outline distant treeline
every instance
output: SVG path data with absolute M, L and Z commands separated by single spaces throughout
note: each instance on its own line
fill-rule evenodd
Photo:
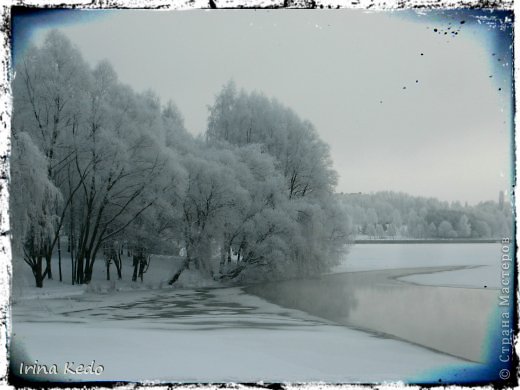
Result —
M 354 233 L 359 237 L 374 239 L 388 238 L 445 239 L 461 238 L 468 239 L 485 239 L 505 237 L 510 237 L 512 233 L 513 217 L 511 207 L 507 202 L 500 202 L 486 201 L 473 206 L 463 205 L 459 202 L 447 202 L 431 198 L 412 196 L 404 193 L 388 192 L 384 191 L 371 194 L 339 194 L 342 203 L 346 214 L 350 217 Z

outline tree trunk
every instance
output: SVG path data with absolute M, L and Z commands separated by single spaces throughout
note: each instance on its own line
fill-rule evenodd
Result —
M 136 282 L 138 274 L 138 270 L 139 262 L 136 256 L 134 254 L 133 261 L 133 265 L 134 269 L 133 270 L 132 281 Z
M 195 263 L 197 269 L 205 273 L 209 274 L 211 270 L 211 243 L 208 238 L 203 238 L 196 247 L 194 259 Z
M 123 254 L 121 251 L 120 253 L 114 261 L 114 263 L 116 268 L 118 279 L 121 280 L 122 278 L 122 262 L 121 255 Z
M 107 281 L 110 281 L 110 260 L 106 261 L 106 275 Z
M 35 275 L 36 287 L 41 288 L 43 287 L 43 279 L 45 279 L 41 276 L 43 275 Z
M 84 251 L 83 264 L 83 268 L 80 270 L 82 274 L 82 284 L 87 284 L 89 283 L 91 279 L 89 273 L 90 252 L 87 248 Z
M 71 266 L 71 284 L 73 285 L 75 284 L 76 274 L 74 252 L 74 246 L 73 242 L 74 238 L 72 233 L 72 229 L 71 228 L 70 237 L 70 246 Z
M 224 241 L 220 249 L 220 257 L 219 270 L 222 275 L 224 268 L 226 260 L 226 246 Z
M 43 287 L 44 274 L 43 276 L 42 272 L 42 257 L 40 254 L 36 259 L 35 266 L 33 269 L 33 273 L 35 278 L 36 286 L 36 287 L 41 288 Z
M 46 253 L 45 259 L 46 261 L 46 269 L 44 275 L 45 277 L 45 274 L 48 278 L 49 279 L 53 279 L 52 274 L 51 262 L 52 258 L 52 252 L 50 253 Z
M 74 254 L 72 248 L 71 251 L 71 284 L 74 285 L 75 283 L 75 267 Z
M 61 257 L 61 250 L 60 237 L 58 237 L 57 246 L 58 253 L 59 267 L 59 279 L 61 283 L 62 281 L 62 274 Z
M 79 284 L 83 284 L 83 257 L 81 253 L 80 253 L 76 260 L 76 268 L 75 266 L 76 272 L 76 283 Z
M 72 201 L 71 203 L 69 213 L 70 211 L 70 228 L 68 238 L 69 245 L 69 249 L 71 256 L 71 282 L 73 286 L 75 283 L 75 271 L 76 273 L 74 255 L 75 248 L 74 223 L 74 202 Z
M 144 258 L 141 258 L 139 262 L 139 276 L 142 283 L 143 281 L 144 271 L 145 263 Z
M 227 279 L 233 279 L 240 275 L 243 270 L 247 268 L 246 267 L 245 265 L 240 265 L 242 266 L 238 266 L 228 273 L 220 276 L 221 281 L 222 280 Z
M 169 285 L 173 285 L 178 279 L 183 271 L 187 269 L 190 262 L 190 258 L 187 256 L 182 265 L 168 282 Z
M 92 279 L 93 270 L 93 266 L 96 259 L 96 256 L 100 247 L 102 241 L 98 241 L 96 245 L 92 248 L 92 246 L 87 252 L 87 258 L 86 256 L 87 261 L 85 265 L 85 283 L 89 283 Z
M 87 284 L 92 280 L 93 269 L 94 259 L 93 259 L 91 254 L 88 255 L 90 256 L 86 258 L 84 276 L 84 283 Z

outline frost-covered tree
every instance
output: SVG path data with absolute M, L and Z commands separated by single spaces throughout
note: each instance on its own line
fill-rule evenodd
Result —
M 479 237 L 490 237 L 491 235 L 491 230 L 487 222 L 486 222 L 482 220 L 477 220 L 474 225 L 474 229 L 473 230 L 478 236 Z
M 377 224 L 376 227 L 376 232 L 377 238 L 383 238 L 384 234 L 384 230 L 382 225 L 381 224 Z
M 264 149 L 276 159 L 277 167 L 285 177 L 288 194 L 290 198 L 324 194 L 332 192 L 337 180 L 337 174 L 332 168 L 328 145 L 320 139 L 312 123 L 302 120 L 291 110 L 285 107 L 275 100 L 270 100 L 261 94 L 257 93 L 237 92 L 235 84 L 231 82 L 224 86 L 221 92 L 217 95 L 214 105 L 209 108 L 208 128 L 206 136 L 209 141 L 221 140 L 240 146 L 254 143 L 263 145 Z
M 375 238 L 376 234 L 376 230 L 375 225 L 371 224 L 370 224 L 367 226 L 366 233 L 371 239 Z
M 160 107 L 156 99 L 148 94 L 138 95 L 118 84 L 115 74 L 109 65 L 102 63 L 94 70 L 87 96 L 88 104 L 84 111 L 83 118 L 73 136 L 75 179 L 79 182 L 81 189 L 75 199 L 77 211 L 75 215 L 77 230 L 76 279 L 78 283 L 88 283 L 91 278 L 94 263 L 103 242 L 116 236 L 130 225 L 137 217 L 154 203 L 156 196 L 154 192 L 155 182 L 162 171 L 166 157 L 162 146 L 163 142 L 160 126 Z M 90 171 L 83 177 L 79 174 L 91 166 Z
M 18 62 L 13 83 L 13 117 L 12 128 L 13 134 L 22 132 L 27 133 L 44 157 L 43 165 L 46 170 L 46 175 L 55 186 L 60 187 L 65 169 L 72 157 L 72 153 L 66 145 L 67 134 L 73 132 L 81 115 L 81 109 L 84 103 L 83 94 L 88 84 L 88 68 L 77 49 L 59 32 L 51 31 L 46 37 L 41 47 L 29 46 L 24 57 Z M 63 223 L 58 203 L 46 205 L 46 207 L 55 207 L 53 214 L 58 216 L 57 225 L 45 252 L 46 266 L 45 274 L 52 279 L 51 257 L 55 246 L 60 244 L 59 236 Z M 70 201 L 61 205 L 68 208 Z
M 428 238 L 433 238 L 437 237 L 437 228 L 433 222 L 431 222 L 428 226 L 427 235 L 428 233 Z
M 62 196 L 60 192 L 48 178 L 46 159 L 26 132 L 12 134 L 11 165 L 10 206 L 13 239 L 13 253 L 21 257 L 30 267 L 34 276 L 37 287 L 42 287 L 45 275 L 43 267 L 43 263 L 56 236 L 56 231 L 59 217 L 56 213 L 56 204 L 62 202 Z
M 456 227 L 457 236 L 460 237 L 467 238 L 465 237 L 470 237 L 471 233 L 471 226 L 468 219 L 466 215 L 462 215 L 459 220 Z
M 503 208 L 496 202 L 483 202 L 473 206 L 463 205 L 459 202 L 442 202 L 433 198 L 417 197 L 402 193 L 384 191 L 370 194 L 339 194 L 338 196 L 342 203 L 347 207 L 352 218 L 352 222 L 358 231 L 366 231 L 367 223 L 391 223 L 397 225 L 403 236 L 411 238 L 439 238 L 437 228 L 444 220 L 450 223 L 458 237 L 475 239 L 482 238 L 499 238 L 503 236 L 510 236 L 512 230 L 513 216 L 511 207 L 504 203 Z M 478 224 L 480 229 L 475 229 Z
M 395 238 L 395 237 L 397 234 L 397 230 L 396 226 L 392 223 L 391 222 L 388 226 L 387 233 L 389 237 Z
M 158 199 L 170 183 L 161 183 L 160 174 L 173 152 L 167 146 L 175 132 L 179 132 L 183 122 L 172 104 L 163 109 L 154 93 L 137 94 L 118 82 L 116 73 L 106 61 L 91 69 L 86 65 L 77 49 L 59 32 L 53 31 L 46 36 L 42 46 L 29 48 L 17 66 L 13 86 L 14 101 L 13 136 L 26 133 L 41 156 L 41 165 L 45 170 L 45 177 L 61 194 L 61 202 L 55 196 L 42 206 L 42 214 L 51 219 L 54 229 L 48 231 L 47 243 L 43 248 L 47 264 L 44 274 L 51 276 L 51 258 L 65 226 L 69 240 L 69 248 L 73 262 L 73 282 L 88 283 L 91 279 L 93 266 L 103 243 L 114 239 Z M 16 158 L 12 170 L 14 180 L 26 173 Z
M 457 234 L 449 221 L 443 220 L 440 224 L 438 228 L 438 233 L 440 237 L 445 238 L 452 238 L 456 237 Z
M 213 149 L 205 149 L 203 156 L 186 155 L 184 165 L 187 171 L 187 178 L 181 202 L 182 219 L 181 220 L 183 245 L 186 251 L 186 257 L 182 266 L 171 278 L 170 284 L 174 283 L 183 271 L 193 265 L 196 268 L 209 274 L 212 273 L 210 262 L 212 255 L 212 241 L 224 215 L 237 204 L 237 198 L 241 196 L 241 190 L 233 171 L 219 161 L 220 151 Z
M 270 271 L 274 276 L 278 273 L 286 276 L 316 274 L 337 261 L 346 247 L 351 227 L 338 200 L 332 195 L 336 182 L 336 173 L 332 168 L 328 147 L 319 137 L 311 122 L 301 120 L 293 111 L 259 93 L 238 92 L 234 83 L 230 82 L 224 86 L 210 110 L 206 137 L 209 145 L 218 145 L 224 142 L 241 148 L 256 144 L 259 151 L 271 157 L 276 175 L 283 180 L 285 188 L 277 194 L 277 201 L 273 202 L 273 192 L 267 200 L 258 195 L 252 204 L 258 204 L 258 198 L 264 206 L 253 213 L 248 211 L 243 214 L 247 222 L 239 225 L 245 231 L 240 234 L 230 233 L 234 243 L 239 242 L 238 248 L 234 250 L 244 264 L 234 270 L 243 270 L 247 263 L 263 264 L 267 270 L 276 265 L 277 271 Z M 265 182 L 255 180 L 243 184 L 249 193 L 254 193 L 256 188 L 264 188 Z M 222 256 L 230 251 L 225 247 Z
M 262 151 L 259 145 L 248 145 L 235 148 L 229 144 L 230 153 L 227 163 L 233 165 L 237 180 L 243 190 L 241 196 L 237 196 L 235 206 L 224 216 L 220 231 L 221 247 L 220 272 L 223 277 L 230 277 L 224 269 L 230 271 L 232 275 L 237 275 L 250 265 L 253 259 L 267 259 L 267 254 L 259 251 L 260 246 L 252 243 L 260 244 L 276 233 L 274 229 L 268 234 L 261 232 L 264 228 L 262 224 L 270 211 L 278 210 L 282 213 L 284 202 L 284 179 L 276 170 L 272 156 Z M 233 254 L 236 259 L 231 266 Z

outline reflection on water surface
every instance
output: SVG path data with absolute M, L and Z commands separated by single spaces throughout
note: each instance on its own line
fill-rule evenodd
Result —
M 299 309 L 314 315 L 347 325 L 389 335 L 449 354 L 473 361 L 483 361 L 490 316 L 497 303 L 498 291 L 493 289 L 479 289 L 413 285 L 396 279 L 402 276 L 451 269 L 462 269 L 458 267 L 436 267 L 415 269 L 385 270 L 325 275 L 320 278 L 279 282 L 246 287 L 246 291 L 285 307 Z

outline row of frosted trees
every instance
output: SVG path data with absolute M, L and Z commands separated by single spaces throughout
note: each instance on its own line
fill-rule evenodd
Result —
M 182 117 L 172 102 L 162 104 L 153 92 L 137 93 L 120 82 L 110 64 L 102 62 L 91 70 L 79 51 L 59 31 L 48 33 L 41 47 L 31 47 L 16 61 L 13 82 L 13 101 L 10 203 L 14 259 L 23 259 L 31 269 L 37 286 L 42 287 L 45 277 L 52 278 L 56 261 L 61 276 L 62 241 L 66 242 L 72 265 L 72 283 L 90 283 L 96 260 L 110 257 L 121 278 L 121 257 L 116 254 L 123 248 L 141 256 L 136 264 L 153 253 L 176 254 L 181 247 L 185 253 L 182 267 L 172 271 L 171 284 L 188 268 L 198 269 L 217 279 L 267 279 L 304 276 L 321 272 L 338 261 L 349 240 L 349 222 L 333 192 L 336 181 L 327 145 L 322 142 L 311 124 L 298 118 L 290 109 L 257 93 L 238 92 L 231 81 L 224 87 L 211 107 L 205 137 L 193 138 L 184 128 Z
M 412 196 L 408 194 L 387 191 L 370 194 L 342 194 L 338 195 L 345 210 L 351 219 L 355 233 L 373 238 L 398 237 L 421 238 L 465 238 L 480 239 L 510 237 L 512 233 L 513 219 L 511 205 L 503 202 L 486 201 L 475 205 L 463 205 L 458 202 L 446 202 L 431 198 Z

